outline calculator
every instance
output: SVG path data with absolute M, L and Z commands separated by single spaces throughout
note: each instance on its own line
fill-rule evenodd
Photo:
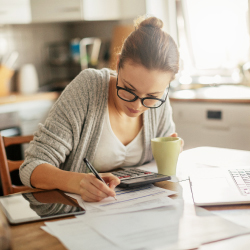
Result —
M 169 176 L 156 173 L 144 170 L 142 170 L 134 168 L 123 168 L 120 170 L 112 172 L 112 174 L 119 178 L 121 182 L 120 183 L 118 186 L 121 187 L 134 187 L 149 184 L 153 183 L 168 180 L 172 178 Z

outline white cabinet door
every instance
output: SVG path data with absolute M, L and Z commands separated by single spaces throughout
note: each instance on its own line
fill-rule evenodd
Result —
M 83 5 L 82 6 L 83 19 L 86 20 L 116 20 L 120 18 L 120 0 L 82 0 Z
M 63 21 L 96 20 L 115 20 L 120 18 L 120 0 L 31 0 L 32 22 L 54 22 Z
M 81 0 L 31 0 L 32 22 L 45 22 L 66 21 L 76 21 L 81 20 L 82 16 L 81 7 Z
M 0 0 L 0 24 L 12 24 L 29 23 L 31 22 L 31 18 L 30 1 L 28 0 Z
M 31 2 L 32 22 L 47 22 L 70 21 L 74 21 L 85 20 L 89 21 L 102 20 L 114 20 L 135 18 L 142 15 L 146 14 L 146 0 L 30 0 Z
M 183 138 L 185 143 L 183 148 L 188 149 L 203 146 L 207 146 L 229 148 L 246 150 L 250 150 L 250 104 L 230 103 L 212 103 L 190 102 L 182 102 L 172 101 L 171 104 L 173 111 L 173 119 L 176 125 L 176 130 L 179 136 Z
M 20 104 L 21 107 L 18 113 L 19 114 L 21 133 L 23 135 L 30 135 L 34 133 L 37 129 L 39 123 L 44 123 L 47 116 L 50 110 L 54 103 L 54 101 L 48 100 L 39 100 L 37 101 L 33 101 L 27 102 Z
M 146 0 L 119 0 L 120 2 L 120 13 L 121 13 L 120 17 L 121 19 L 125 19 L 136 18 L 136 17 L 144 15 L 146 12 Z

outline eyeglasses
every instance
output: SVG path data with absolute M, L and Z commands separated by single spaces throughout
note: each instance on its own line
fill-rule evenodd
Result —
M 149 97 L 141 98 L 136 95 L 136 94 L 129 90 L 118 86 L 118 74 L 117 77 L 116 86 L 117 92 L 117 96 L 121 99 L 128 102 L 133 102 L 137 100 L 138 99 L 140 99 L 143 106 L 144 106 L 147 108 L 157 108 L 161 106 L 166 100 L 168 95 L 169 89 L 168 87 L 167 91 L 165 99 L 161 99 L 153 97 Z M 118 73 L 119 75 L 119 70 Z

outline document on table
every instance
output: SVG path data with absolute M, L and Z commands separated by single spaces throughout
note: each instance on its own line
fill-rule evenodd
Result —
M 178 217 L 172 215 L 168 218 L 159 218 L 159 216 L 151 218 L 147 218 L 147 214 L 143 214 L 141 211 L 136 213 L 132 213 L 93 217 L 85 217 L 87 220 L 75 219 L 70 219 L 52 222 L 45 222 L 49 232 L 59 239 L 64 244 L 66 248 L 71 250 L 86 249 L 103 249 L 101 250 L 110 249 L 110 250 L 117 249 L 139 249 L 154 249 L 158 246 L 165 246 L 167 249 L 175 249 L 166 247 L 170 246 L 178 240 Z M 114 231 L 112 228 L 114 223 Z M 157 213 L 161 211 L 154 211 Z M 102 223 L 108 223 L 105 225 Z M 107 230 L 107 233 L 103 232 Z
M 125 250 L 144 249 L 170 250 L 177 249 L 191 249 L 199 247 L 200 244 L 207 243 L 229 238 L 248 233 L 250 230 L 219 217 L 202 208 L 196 208 L 189 204 L 183 204 L 183 201 L 177 200 L 175 205 L 137 212 L 99 216 L 89 216 L 83 215 L 80 220 L 79 218 L 53 222 L 47 222 L 45 223 L 52 234 L 54 234 L 67 248 L 72 250 L 85 249 L 127 249 Z
M 124 249 L 155 249 L 164 245 L 165 249 L 176 249 L 172 247 L 178 242 L 179 219 L 179 215 L 177 211 L 171 213 L 164 214 L 161 209 L 156 209 L 152 210 L 149 210 L 138 212 L 123 214 L 112 215 L 95 218 L 88 222 L 90 226 L 106 238 L 110 240 L 120 247 L 127 247 Z M 105 227 L 105 224 L 110 221 L 112 221 L 112 225 Z M 168 207 L 163 208 L 168 210 Z M 170 211 L 174 211 L 172 208 Z
M 194 213 L 191 213 L 192 207 L 191 207 L 185 212 L 187 204 L 182 204 L 178 200 L 174 206 L 164 207 L 151 210 L 147 210 L 135 213 L 131 213 L 119 215 L 105 216 L 94 218 L 90 221 L 88 223 L 92 228 L 117 245 L 121 247 L 126 245 L 126 249 L 143 249 L 147 247 L 151 249 L 165 247 L 162 249 L 192 249 L 198 247 L 202 244 L 229 238 L 244 234 L 250 233 L 250 230 L 237 225 L 217 216 L 216 216 L 202 208 L 197 208 L 202 216 L 198 216 Z M 112 221 L 112 226 L 108 226 L 108 221 Z
M 106 250 L 113 250 L 122 249 L 117 246 L 96 232 L 88 225 L 87 225 L 80 220 L 76 219 L 67 219 L 69 220 L 64 220 L 53 222 L 45 222 L 46 226 L 49 228 L 49 232 L 59 239 L 66 248 L 72 250 L 80 250 L 84 249 L 93 250 L 99 249 Z
M 250 229 L 250 209 L 236 209 L 234 210 L 217 210 L 211 211 L 212 213 L 230 221 L 242 226 L 246 227 Z
M 78 201 L 79 205 L 83 207 L 86 211 L 93 212 L 99 212 L 114 213 L 118 213 L 135 211 L 147 209 L 151 209 L 157 207 L 173 205 L 174 201 L 167 196 L 177 193 L 174 191 L 168 190 L 157 187 L 151 184 L 151 185 L 144 186 L 140 187 L 127 189 L 123 188 L 116 188 L 116 196 L 117 200 L 115 200 L 111 197 L 106 198 L 99 202 L 84 202 L 79 195 L 65 193 L 68 195 L 73 198 L 74 198 Z

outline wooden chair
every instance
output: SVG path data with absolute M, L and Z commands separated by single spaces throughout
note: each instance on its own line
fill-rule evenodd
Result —
M 11 145 L 21 144 L 25 143 L 29 143 L 33 138 L 33 136 L 25 136 L 7 137 L 2 137 L 0 132 L 0 172 L 3 190 L 3 194 L 6 195 L 24 191 L 28 190 L 32 190 L 32 189 L 26 186 L 17 186 L 12 184 L 10 173 L 15 170 L 18 170 L 21 165 L 23 162 L 23 160 L 17 161 L 8 160 L 7 157 L 5 148 Z

